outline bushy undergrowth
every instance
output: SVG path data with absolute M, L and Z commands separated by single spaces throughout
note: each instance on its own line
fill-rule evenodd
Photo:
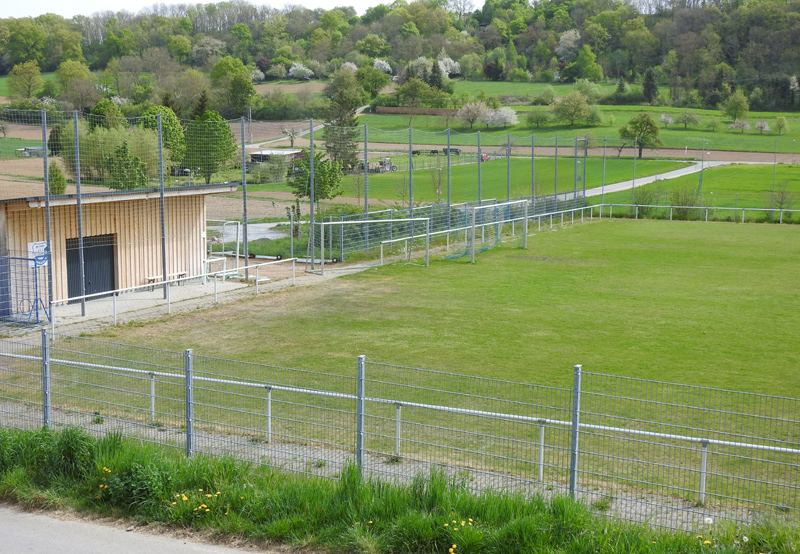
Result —
M 224 535 L 244 536 L 253 541 L 270 540 L 335 552 L 376 553 L 508 554 L 525 553 L 693 553 L 697 552 L 794 553 L 800 537 L 797 526 L 767 520 L 743 530 L 725 526 L 708 530 L 702 535 L 655 531 L 642 526 L 617 522 L 592 513 L 587 507 L 562 496 L 548 500 L 497 493 L 471 494 L 464 486 L 438 472 L 418 477 L 408 486 L 362 479 L 356 467 L 346 467 L 339 480 L 299 477 L 225 458 L 196 457 L 189 460 L 153 446 L 125 440 L 114 434 L 95 440 L 77 428 L 55 432 L 45 428 L 37 431 L 0 430 L 0 498 L 35 506 L 68 505 L 106 515 L 121 515 L 142 521 L 209 529 Z

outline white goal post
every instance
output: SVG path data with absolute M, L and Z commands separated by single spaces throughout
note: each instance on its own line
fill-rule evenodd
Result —
M 475 206 L 471 207 L 471 218 L 470 223 L 471 231 L 471 243 L 470 248 L 471 262 L 475 263 L 476 243 L 476 232 L 480 229 L 482 234 L 490 226 L 495 228 L 496 235 L 494 244 L 496 244 L 500 237 L 500 228 L 502 224 L 516 221 L 520 219 L 523 221 L 522 244 L 522 248 L 527 248 L 528 200 L 516 200 L 501 203 Z M 482 215 L 487 212 L 491 213 L 491 217 L 488 218 Z M 514 213 L 519 211 L 521 208 L 522 214 Z M 513 209 L 515 206 L 517 210 Z
M 394 224 L 408 222 L 425 222 L 425 267 L 428 267 L 429 263 L 430 227 L 430 218 L 425 217 L 423 218 L 382 219 L 341 221 L 315 222 L 315 225 L 320 225 L 320 275 L 324 275 L 325 259 L 325 228 L 329 227 L 349 225 Z M 416 238 L 414 236 L 405 238 Z

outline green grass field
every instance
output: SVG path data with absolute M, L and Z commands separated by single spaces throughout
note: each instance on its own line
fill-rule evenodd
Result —
M 800 397 L 800 382 L 793 378 L 800 361 L 795 338 L 800 330 L 797 316 L 800 294 L 795 284 L 800 267 L 796 252 L 800 229 L 794 226 L 711 224 L 679 222 L 603 221 L 551 232 L 547 229 L 529 238 L 528 251 L 505 247 L 482 254 L 474 265 L 463 260 L 434 262 L 429 268 L 391 266 L 338 280 L 335 286 L 309 290 L 297 289 L 212 309 L 207 317 L 177 316 L 136 328 L 116 327 L 98 334 L 98 338 L 175 350 L 187 348 L 217 356 L 319 370 L 351 372 L 356 355 L 363 354 L 371 360 L 489 377 L 560 386 L 568 386 L 573 364 L 580 363 L 589 371 Z
M 703 173 L 703 205 L 717 207 L 739 207 L 800 209 L 800 166 L 780 164 L 774 166 L 770 164 L 758 165 L 736 164 L 706 169 Z M 697 189 L 700 183 L 700 173 L 661 181 L 640 187 L 654 193 L 652 204 L 670 205 L 670 195 L 674 195 L 675 191 L 688 188 Z M 605 195 L 605 203 L 631 203 L 631 191 L 622 191 Z M 588 204 L 600 204 L 601 196 L 587 198 Z M 775 188 L 775 196 L 773 200 L 773 183 Z

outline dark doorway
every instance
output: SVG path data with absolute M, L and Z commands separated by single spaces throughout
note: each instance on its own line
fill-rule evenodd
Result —
M 86 295 L 101 293 L 115 290 L 114 253 L 114 235 L 103 235 L 83 237 L 84 281 Z M 81 290 L 79 244 L 78 238 L 66 240 L 68 291 L 68 297 L 72 298 L 81 296 Z

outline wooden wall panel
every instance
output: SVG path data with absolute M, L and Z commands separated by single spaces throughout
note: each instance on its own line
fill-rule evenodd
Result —
M 114 235 L 116 288 L 120 289 L 146 284 L 148 277 L 162 274 L 160 207 L 159 198 L 83 204 L 83 236 L 92 236 L 109 234 Z M 205 251 L 203 236 L 205 229 L 205 197 L 200 195 L 165 198 L 165 220 L 168 275 L 185 271 L 188 277 L 202 274 Z M 46 240 L 45 210 L 41 208 L 28 208 L 25 203 L 3 205 L 5 232 L 2 237 L 3 243 L 9 254 L 25 255 L 29 242 Z M 53 248 L 54 299 L 66 299 L 67 293 L 66 240 L 78 237 L 77 208 L 72 206 L 51 206 L 51 237 Z

